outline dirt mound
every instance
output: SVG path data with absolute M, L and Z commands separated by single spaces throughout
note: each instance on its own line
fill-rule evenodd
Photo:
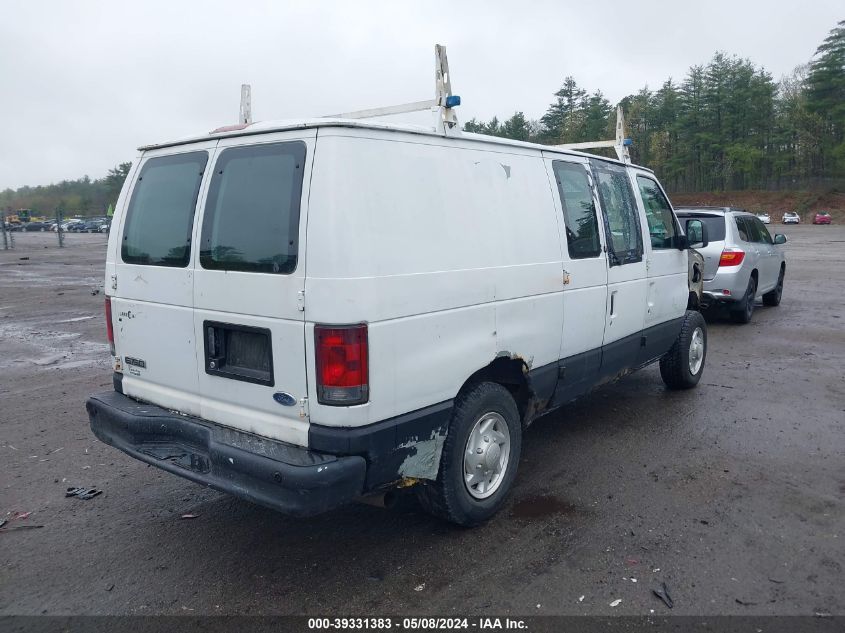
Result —
M 691 206 L 732 206 L 742 208 L 752 212 L 769 212 L 775 219 L 787 211 L 799 212 L 803 221 L 812 221 L 812 215 L 818 211 L 829 211 L 835 221 L 845 221 L 845 192 L 833 190 L 823 191 L 802 190 L 788 191 L 769 191 L 747 190 L 748 191 L 679 193 L 669 194 L 674 207 Z

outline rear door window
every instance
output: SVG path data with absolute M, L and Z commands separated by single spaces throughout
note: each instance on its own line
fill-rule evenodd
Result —
M 120 255 L 125 263 L 134 264 L 173 267 L 187 267 L 190 255 L 190 246 L 194 215 L 201 182 L 208 158 L 208 152 L 201 151 L 169 156 L 151 158 L 144 163 L 136 182 L 128 208 Z
M 607 243 L 611 266 L 628 264 L 642 261 L 643 247 L 641 227 L 630 181 L 625 167 L 591 159 L 591 166 L 596 180 L 599 197 L 604 214 Z
M 553 167 L 559 191 L 564 217 L 569 255 L 573 259 L 597 257 L 602 253 L 595 206 L 587 172 L 584 165 L 554 160 Z
M 674 214 L 668 201 L 655 180 L 638 174 L 637 181 L 643 202 L 648 225 L 651 245 L 653 249 L 669 249 L 674 248 L 675 236 L 677 232 Z
M 754 227 L 758 242 L 768 244 L 773 244 L 772 238 L 767 228 L 758 217 L 748 218 L 747 219 Z
M 737 216 L 735 220 L 740 239 L 745 242 L 751 243 L 759 241 L 755 228 L 752 223 L 748 221 L 749 219 L 743 216 Z
M 300 205 L 306 146 L 303 142 L 297 141 L 230 148 L 223 150 L 216 163 L 208 195 L 202 229 L 200 259 L 202 267 L 208 269 L 283 274 L 294 272 L 297 264 Z

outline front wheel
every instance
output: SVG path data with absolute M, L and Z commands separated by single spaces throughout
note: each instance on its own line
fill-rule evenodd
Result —
M 508 390 L 496 383 L 484 382 L 459 396 L 456 401 L 442 453 L 440 468 L 436 481 L 429 481 L 417 487 L 419 499 L 429 513 L 461 526 L 475 526 L 491 518 L 503 505 L 514 481 L 521 451 L 521 421 L 515 401 Z
M 707 350 L 707 334 L 706 323 L 701 313 L 694 311 L 687 311 L 678 337 L 670 350 L 660 359 L 660 371 L 662 379 L 668 388 L 675 390 L 692 388 L 697 385 L 703 373 Z

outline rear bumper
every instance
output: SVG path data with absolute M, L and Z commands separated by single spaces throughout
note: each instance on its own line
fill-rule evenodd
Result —
M 704 280 L 703 291 L 703 298 L 705 303 L 729 303 L 740 301 L 744 298 L 748 285 L 751 273 L 750 267 L 741 265 L 733 267 L 720 267 L 713 278 Z
M 193 481 L 293 516 L 308 516 L 324 512 L 353 500 L 363 492 L 367 468 L 366 458 L 357 455 L 335 456 L 241 432 L 198 418 L 176 414 L 157 406 L 138 402 L 117 392 L 111 391 L 90 396 L 86 404 L 92 430 L 99 439 L 137 459 Z

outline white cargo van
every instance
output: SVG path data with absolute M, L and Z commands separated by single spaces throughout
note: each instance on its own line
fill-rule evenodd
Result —
M 421 129 L 354 120 L 320 119 L 245 125 L 197 138 L 142 148 L 116 206 L 106 261 L 106 314 L 114 358 L 114 391 L 93 395 L 86 404 L 95 436 L 136 458 L 183 477 L 293 515 L 319 513 L 366 495 L 415 484 L 426 508 L 450 521 L 469 526 L 490 518 L 502 505 L 517 473 L 523 431 L 533 419 L 639 367 L 658 361 L 668 388 L 693 388 L 703 372 L 707 341 L 706 326 L 698 312 L 687 311 L 689 233 L 705 244 L 707 232 L 698 219 L 681 226 L 659 183 L 649 170 L 581 153 L 472 134 L 451 137 Z

